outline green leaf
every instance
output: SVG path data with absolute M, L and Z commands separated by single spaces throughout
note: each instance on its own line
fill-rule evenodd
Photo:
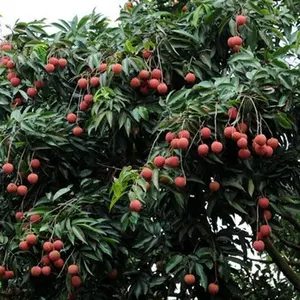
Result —
M 181 255 L 177 254 L 173 256 L 169 261 L 166 267 L 166 273 L 168 273 L 172 270 L 182 261 L 183 257 Z
M 55 193 L 52 200 L 54 201 L 61 197 L 63 195 L 67 193 L 72 189 L 73 185 L 69 185 L 68 187 L 61 189 Z
M 198 263 L 195 264 L 195 269 L 196 273 L 199 277 L 199 281 L 200 287 L 201 285 L 204 289 L 205 290 L 207 289 L 208 281 L 207 276 L 202 265 Z
M 72 226 L 72 231 L 77 238 L 84 243 L 87 244 L 86 239 L 85 241 L 85 236 L 82 230 L 77 226 Z
M 253 196 L 254 188 L 255 190 L 254 184 L 252 179 L 249 179 L 248 184 L 248 194 L 249 192 L 250 196 Z

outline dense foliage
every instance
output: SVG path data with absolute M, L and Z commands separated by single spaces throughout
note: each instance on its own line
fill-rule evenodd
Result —
M 300 4 L 295 0 L 278 1 L 266 0 L 240 1 L 230 0 L 158 1 L 141 0 L 127 3 L 121 11 L 118 25 L 112 28 L 106 19 L 94 12 L 80 19 L 76 17 L 70 22 L 63 20 L 50 25 L 58 29 L 56 34 L 49 34 L 44 20 L 17 24 L 1 46 L 0 86 L 1 192 L 0 272 L 2 298 L 13 299 L 166 299 L 171 295 L 180 299 L 292 299 L 300 289 L 299 261 L 300 225 L 299 103 L 300 75 L 298 60 L 300 40 L 299 29 Z M 263 253 L 257 271 L 253 270 L 253 247 Z

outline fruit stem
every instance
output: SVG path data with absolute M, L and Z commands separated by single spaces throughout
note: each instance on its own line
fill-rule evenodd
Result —
M 17 179 L 20 178 L 20 181 L 22 185 L 22 176 L 19 176 L 20 166 L 21 168 L 22 159 L 25 153 L 27 147 L 25 147 L 20 157 L 20 158 L 17 170 Z
M 217 104 L 216 102 L 215 109 L 214 123 L 215 135 L 215 140 L 217 140 Z
M 256 216 L 257 220 L 256 219 L 257 225 L 256 240 L 258 240 L 258 238 L 257 234 L 259 231 L 259 206 L 257 202 Z

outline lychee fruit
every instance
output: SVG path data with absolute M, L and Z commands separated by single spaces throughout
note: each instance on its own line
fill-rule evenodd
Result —
M 274 138 L 271 138 L 267 140 L 267 145 L 271 147 L 272 147 L 273 150 L 275 150 L 279 145 L 278 139 Z
M 175 168 L 179 166 L 180 162 L 179 157 L 175 156 L 171 156 L 165 159 L 165 165 L 169 167 Z
M 267 221 L 271 220 L 272 216 L 272 215 L 271 211 L 267 210 L 265 210 L 264 213 L 264 217 Z
M 239 158 L 244 160 L 250 158 L 251 154 L 251 152 L 247 149 L 240 149 L 238 152 L 238 154 Z
M 186 185 L 186 179 L 183 177 L 176 177 L 174 181 L 175 185 L 179 188 L 184 188 Z
M 17 191 L 17 185 L 13 183 L 9 183 L 11 184 L 8 184 L 7 188 L 7 192 L 10 193 L 16 193 Z
M 258 200 L 258 204 L 260 208 L 265 209 L 269 207 L 269 203 L 270 203 L 268 198 L 264 197 L 260 197 Z
M 266 144 L 267 140 L 265 135 L 264 134 L 261 134 L 257 135 L 254 139 L 255 143 L 259 145 L 260 146 L 262 146 Z
M 50 252 L 54 250 L 54 247 L 52 243 L 48 241 L 44 243 L 43 246 L 43 250 L 47 252 Z
M 188 73 L 185 77 L 185 81 L 190 84 L 194 84 L 196 80 L 196 76 L 192 73 Z
M 82 282 L 80 277 L 78 276 L 73 276 L 71 279 L 71 285 L 76 288 L 81 286 Z
M 83 133 L 83 129 L 79 126 L 75 126 L 77 127 L 74 127 L 72 131 L 75 136 L 81 136 Z
M 265 245 L 263 241 L 259 240 L 258 241 L 254 241 L 252 245 L 253 247 L 256 251 L 260 252 L 264 251 Z
M 142 53 L 142 54 L 144 58 L 145 59 L 149 59 L 151 57 L 152 53 L 152 51 L 144 49 Z
M 200 145 L 199 144 L 197 151 L 199 156 L 203 157 L 207 156 L 209 152 L 209 148 L 208 145 L 204 144 Z
M 248 125 L 246 123 L 242 122 L 240 123 L 238 123 L 236 127 L 237 131 L 241 133 L 246 133 L 248 130 Z
M 40 223 L 41 219 L 41 216 L 38 214 L 33 214 L 35 215 L 31 215 L 30 218 L 30 223 L 32 224 L 36 224 Z
M 64 260 L 60 258 L 59 259 L 53 262 L 54 266 L 59 269 L 63 268 L 64 264 Z
M 27 194 L 28 190 L 28 189 L 25 185 L 21 185 L 17 187 L 17 194 L 20 196 L 25 196 Z
M 146 167 L 145 169 L 144 167 L 141 173 L 141 177 L 145 179 L 146 181 L 150 181 L 152 179 L 152 175 L 153 173 L 151 169 Z
M 71 264 L 68 268 L 68 274 L 75 275 L 77 275 L 79 272 L 79 267 L 77 265 L 73 264 L 72 266 Z
M 216 181 L 212 181 L 211 183 L 210 181 L 209 188 L 212 192 L 215 192 L 219 190 L 220 188 L 220 183 Z
M 107 69 L 107 64 L 105 63 L 101 63 L 99 67 L 99 71 L 102 73 L 106 71 Z
M 240 138 L 237 142 L 237 146 L 240 148 L 247 148 L 248 142 L 249 141 L 245 138 L 244 137 Z
M 66 59 L 62 58 L 61 58 L 59 59 L 58 60 L 58 66 L 62 68 L 65 68 L 67 66 L 68 62 Z
M 268 225 L 263 225 L 260 227 L 260 231 L 263 237 L 266 237 L 270 235 L 271 233 L 271 227 Z
M 187 138 L 181 137 L 183 138 L 178 139 L 177 143 L 177 147 L 180 149 L 187 149 L 189 145 L 189 142 Z
M 92 87 L 98 87 L 100 83 L 99 78 L 94 76 L 95 77 L 91 77 L 90 79 L 90 83 Z
M 55 57 L 50 57 L 48 61 L 48 63 L 53 65 L 56 66 L 58 65 L 58 59 Z
M 165 158 L 162 156 L 158 156 L 154 158 L 154 165 L 159 168 L 162 168 L 164 166 L 165 162 Z
M 51 267 L 47 266 L 43 266 L 45 267 L 42 267 L 41 271 L 42 275 L 47 276 L 49 276 L 51 273 Z
M 236 22 L 238 26 L 246 24 L 247 19 L 246 16 L 241 15 L 237 15 L 239 16 L 236 16 Z
M 141 212 L 140 211 L 142 207 L 142 203 L 138 200 L 133 200 L 131 201 L 129 206 L 131 211 L 137 212 Z
M 31 268 L 31 275 L 35 277 L 36 277 L 40 276 L 42 271 L 40 267 L 39 266 L 35 266 Z
M 17 87 L 21 82 L 21 80 L 17 77 L 13 77 L 12 79 L 11 77 L 10 83 L 11 81 L 11 85 L 14 87 Z
M 154 78 L 158 80 L 160 80 L 162 76 L 162 72 L 158 69 L 153 69 L 151 73 L 153 79 Z
M 19 244 L 19 248 L 23 251 L 28 251 L 30 248 L 29 244 L 25 241 L 21 241 Z
M 132 88 L 136 88 L 140 87 L 141 83 L 139 78 L 136 77 L 132 79 L 130 83 L 130 85 Z
M 168 132 L 165 137 L 166 142 L 170 143 L 175 137 L 176 139 L 176 134 L 171 132 Z
M 217 154 L 221 153 L 223 149 L 223 147 L 222 143 L 218 142 L 219 141 L 214 141 L 211 145 L 211 151 Z
M 218 294 L 219 290 L 219 288 L 218 284 L 212 283 L 211 282 L 208 286 L 208 293 L 212 295 L 214 295 Z
M 120 75 L 118 74 L 122 73 L 123 69 L 122 65 L 117 63 L 118 64 L 113 64 L 111 68 L 112 72 L 116 75 Z
M 49 73 L 50 73 L 54 72 L 55 68 L 56 67 L 52 64 L 49 63 L 45 66 L 45 70 Z
M 14 169 L 13 165 L 9 163 L 5 163 L 2 167 L 3 173 L 7 175 L 11 174 L 12 173 Z
M 161 95 L 162 95 L 166 94 L 168 90 L 168 86 L 164 83 L 160 83 L 157 87 L 157 92 Z
M 206 127 L 205 127 L 201 129 L 200 133 L 202 138 L 205 139 L 209 139 L 211 136 L 211 132 L 210 128 Z
M 232 120 L 235 120 L 237 118 L 238 112 L 237 108 L 233 107 L 229 109 L 227 113 L 228 117 Z
M 178 134 L 179 139 L 180 138 L 184 138 L 189 139 L 190 138 L 190 134 L 189 131 L 185 130 L 181 130 Z
M 76 114 L 72 113 L 69 113 L 67 116 L 67 121 L 70 123 L 75 123 L 77 119 L 77 118 Z
M 20 211 L 16 213 L 15 218 L 18 220 L 20 220 L 24 218 L 24 213 Z
M 61 240 L 57 240 L 53 242 L 53 245 L 55 250 L 59 250 L 63 249 L 64 245 L 62 241 Z
M 86 89 L 88 85 L 88 80 L 85 78 L 80 78 L 77 83 L 79 88 L 82 89 Z
M 228 126 L 230 127 L 226 127 L 224 130 L 224 136 L 229 139 L 233 138 L 232 137 L 232 135 L 235 131 L 236 133 L 236 130 L 234 126 Z
M 56 250 L 54 250 L 50 252 L 49 255 L 50 260 L 54 262 L 58 260 L 59 259 L 61 255 L 59 254 L 61 253 Z
M 32 168 L 36 168 L 35 169 L 40 167 L 40 160 L 38 159 L 32 159 L 30 164 Z
M 196 279 L 194 275 L 192 274 L 186 274 L 184 277 L 184 282 L 188 285 L 194 285 L 196 281 Z
M 37 236 L 33 234 L 28 234 L 30 235 L 27 235 L 25 239 L 26 241 L 29 245 L 33 245 L 37 244 L 37 240 L 38 240 Z
M 32 173 L 28 175 L 27 179 L 30 184 L 34 184 L 38 182 L 38 178 L 39 178 L 37 174 L 33 173 Z

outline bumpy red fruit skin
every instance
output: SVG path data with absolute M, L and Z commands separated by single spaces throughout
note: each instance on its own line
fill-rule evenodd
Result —
M 194 285 L 196 281 L 196 279 L 194 275 L 192 274 L 187 274 L 184 276 L 184 280 L 187 285 Z
M 158 69 L 153 69 L 151 73 L 153 79 L 154 78 L 160 80 L 162 76 L 162 74 L 160 70 Z
M 70 123 L 75 123 L 77 119 L 77 116 L 73 113 L 71 113 L 67 115 L 67 121 Z
M 141 70 L 139 73 L 139 78 L 143 80 L 145 80 L 149 79 L 150 75 L 150 72 L 146 70 Z
M 271 220 L 272 216 L 272 215 L 271 211 L 267 210 L 265 210 L 264 213 L 264 217 L 267 221 Z
M 166 157 L 165 164 L 166 166 L 175 168 L 179 166 L 180 162 L 179 158 L 176 156 L 172 156 L 167 158 Z
M 49 255 L 50 260 L 54 262 L 57 261 L 60 257 L 60 252 L 56 251 L 58 250 L 54 250 L 50 252 Z
M 132 200 L 130 203 L 130 210 L 136 212 L 140 212 L 140 211 L 142 207 L 142 203 L 138 200 Z
M 101 73 L 102 73 L 106 71 L 107 69 L 107 64 L 106 63 L 102 63 L 101 65 L 100 63 L 99 70 Z
M 196 76 L 192 73 L 188 73 L 185 77 L 185 81 L 188 83 L 192 84 L 195 83 L 196 79 Z
M 75 127 L 74 127 L 72 131 L 75 136 L 81 136 L 83 133 L 83 129 L 81 127 L 77 126 Z
M 123 68 L 121 64 L 113 64 L 112 67 L 112 71 L 115 75 L 119 75 L 121 72 L 122 74 Z
M 279 145 L 278 139 L 274 138 L 271 138 L 267 140 L 267 145 L 273 148 L 274 151 Z
M 86 78 L 80 78 L 77 83 L 79 88 L 82 89 L 86 89 L 88 85 L 88 82 Z
M 12 173 L 14 169 L 13 165 L 9 163 L 5 163 L 2 167 L 2 169 L 4 173 L 5 174 L 7 175 Z
M 256 251 L 260 252 L 264 251 L 265 245 L 263 241 L 259 240 L 260 241 L 256 241 L 253 243 L 253 247 Z
M 170 143 L 175 137 L 176 139 L 176 134 L 171 132 L 168 132 L 165 137 L 166 142 Z
M 77 275 L 79 271 L 79 267 L 78 266 L 73 264 L 72 266 L 71 264 L 68 268 L 68 273 L 72 275 Z
M 28 175 L 27 179 L 30 184 L 34 184 L 38 182 L 38 175 L 34 173 L 32 173 Z
M 260 197 L 258 200 L 258 204 L 260 208 L 265 209 L 269 207 L 269 199 L 265 197 Z
M 40 166 L 40 161 L 37 159 L 32 159 L 30 165 L 31 163 L 31 167 L 34 168 L 39 168 Z
M 238 154 L 239 158 L 244 160 L 250 158 L 251 154 L 251 152 L 247 149 L 240 149 L 238 152 Z
M 59 67 L 64 68 L 67 66 L 68 62 L 66 59 L 62 58 L 61 57 L 58 61 L 58 63 Z
M 144 168 L 141 173 L 141 177 L 148 181 L 150 181 L 152 179 L 152 175 L 153 173 L 151 169 L 149 168 Z
M 177 143 L 178 148 L 181 149 L 187 149 L 189 145 L 189 143 L 188 139 L 187 139 L 183 137 L 184 138 L 180 138 Z
M 199 144 L 197 151 L 199 156 L 203 157 L 207 156 L 209 152 L 209 148 L 208 145 L 204 144 L 200 145 Z
M 157 87 L 157 92 L 161 95 L 166 94 L 168 90 L 168 86 L 164 83 L 160 83 Z
M 27 234 L 25 241 L 26 239 L 26 241 L 29 245 L 33 245 L 37 244 L 37 236 L 36 236 L 32 234 L 28 235 Z
M 31 215 L 30 218 L 30 223 L 33 224 L 37 224 L 41 222 L 41 216 L 38 214 L 33 214 L 35 215 Z
M 209 294 L 214 295 L 218 294 L 219 290 L 219 286 L 218 285 L 214 283 L 210 283 L 208 287 L 208 290 Z
M 42 271 L 40 267 L 39 266 L 35 266 L 31 268 L 31 275 L 35 277 L 36 277 L 40 276 Z
M 248 142 L 246 138 L 242 137 L 237 141 L 237 146 L 240 148 L 247 148 Z
M 246 123 L 240 122 L 242 123 L 237 124 L 236 128 L 238 132 L 242 133 L 246 133 L 248 130 L 248 125 Z
M 159 168 L 162 168 L 164 166 L 165 162 L 165 158 L 162 156 L 158 156 L 154 158 L 154 165 Z
M 246 24 L 247 20 L 246 16 L 240 15 L 239 14 L 236 18 L 236 22 L 238 26 Z
M 236 130 L 234 126 L 230 126 L 225 128 L 224 129 L 224 136 L 229 139 L 233 138 L 232 137 L 232 135 L 235 131 L 236 133 Z
M 61 240 L 57 240 L 53 242 L 53 245 L 55 250 L 59 250 L 63 249 L 64 245 L 62 241 Z
M 93 77 L 90 79 L 90 83 L 92 87 L 96 87 L 99 86 L 100 82 L 98 77 Z
M 214 181 L 209 184 L 209 189 L 213 192 L 215 192 L 219 190 L 220 188 L 220 183 L 216 181 Z
M 57 260 L 53 262 L 55 263 L 53 263 L 56 268 L 61 269 L 64 265 L 64 260 L 60 258 Z
M 3 276 L 5 273 L 5 267 L 1 266 L 0 267 L 0 276 Z
M 157 89 L 158 85 L 160 84 L 158 80 L 153 78 L 154 79 L 150 79 L 148 82 L 149 87 L 153 89 Z
M 260 231 L 263 237 L 266 237 L 270 235 L 271 233 L 271 227 L 268 225 L 263 225 L 260 227 Z
M 28 251 L 30 249 L 30 245 L 25 241 L 21 241 L 19 244 L 19 248 L 24 251 Z
M 151 57 L 152 53 L 152 51 L 144 49 L 142 53 L 142 54 L 144 58 L 145 59 L 149 59 Z
M 259 146 L 261 146 L 266 145 L 267 140 L 265 135 L 261 134 L 260 134 L 256 136 L 254 140 Z
M 190 138 L 190 134 L 189 131 L 185 130 L 181 130 L 178 134 L 179 139 L 180 138 L 184 138 L 189 139 Z
M 221 143 L 217 141 L 216 141 L 211 144 L 211 148 L 212 152 L 219 154 L 223 149 L 223 147 L 222 143 Z
M 232 120 L 235 120 L 237 118 L 238 112 L 237 108 L 233 107 L 229 109 L 227 113 L 228 117 Z
M 15 216 L 17 220 L 20 220 L 24 218 L 24 213 L 20 211 L 18 212 L 17 212 Z
M 73 276 L 71 279 L 71 285 L 76 288 L 81 286 L 82 282 L 80 277 L 78 276 Z
M 209 139 L 211 136 L 211 132 L 210 128 L 206 127 L 205 127 L 201 129 L 200 133 L 202 138 L 205 139 Z
M 56 67 L 52 64 L 48 64 L 45 66 L 45 70 L 49 73 L 50 73 L 54 72 L 55 68 Z
M 139 79 L 139 78 L 136 77 L 132 79 L 130 83 L 130 85 L 132 88 L 136 88 L 140 87 L 141 83 Z
M 186 179 L 183 177 L 176 177 L 174 181 L 175 185 L 179 188 L 184 188 L 186 185 Z
M 41 269 L 41 273 L 45 276 L 49 276 L 51 273 L 51 268 L 49 266 L 45 266 Z
M 25 196 L 27 194 L 28 190 L 28 188 L 26 187 L 27 186 L 21 185 L 17 187 L 17 194 L 20 196 Z
M 178 143 L 179 139 L 178 138 L 174 138 L 171 142 L 170 144 L 171 148 L 176 149 L 180 148 L 178 147 Z
M 55 57 L 50 57 L 48 61 L 48 63 L 53 65 L 56 66 L 58 65 L 58 59 Z
M 51 261 L 48 255 L 44 255 L 41 260 L 44 266 L 45 265 L 50 265 L 51 263 Z
M 267 146 L 266 145 L 265 150 L 266 148 L 264 156 L 269 158 L 272 157 L 272 156 L 274 152 L 273 148 L 271 146 Z
M 54 247 L 52 243 L 50 242 L 45 242 L 43 245 L 43 250 L 47 252 L 49 252 L 53 251 Z

